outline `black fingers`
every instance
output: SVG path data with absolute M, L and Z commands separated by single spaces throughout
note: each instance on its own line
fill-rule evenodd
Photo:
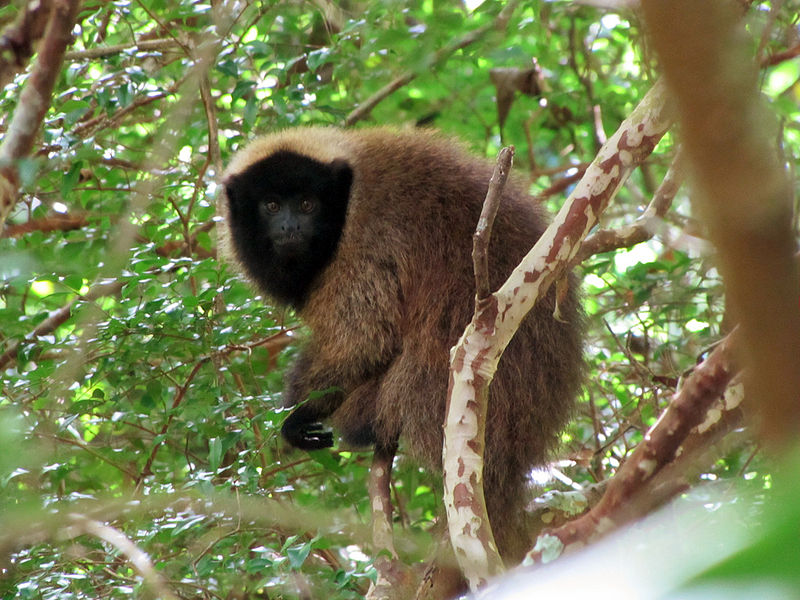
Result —
M 303 450 L 314 450 L 326 448 L 333 446 L 333 435 L 331 431 L 326 431 L 323 427 L 321 423 L 317 422 L 302 421 L 294 416 L 298 413 L 291 413 L 282 426 L 282 434 L 286 441 L 293 446 Z

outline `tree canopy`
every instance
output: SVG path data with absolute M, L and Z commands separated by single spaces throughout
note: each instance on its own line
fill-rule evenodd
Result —
M 795 372 L 800 375 L 797 263 L 797 170 L 800 154 L 800 6 L 794 1 L 735 2 L 736 10 L 709 13 L 678 1 L 687 28 L 677 29 L 648 2 L 496 2 L 162 1 L 17 0 L 0 6 L 0 274 L 0 595 L 4 598 L 360 598 L 375 578 L 368 482 L 369 452 L 293 451 L 280 440 L 282 376 L 305 329 L 295 315 L 258 295 L 229 261 L 218 231 L 220 174 L 229 157 L 257 134 L 300 125 L 434 127 L 493 161 L 502 146 L 515 146 L 514 172 L 527 179 L 532 195 L 556 214 L 584 176 L 592 177 L 595 157 L 664 75 L 662 97 L 675 124 L 641 160 L 570 263 L 581 278 L 588 322 L 586 382 L 577 411 L 551 464 L 534 473 L 531 511 L 547 530 L 530 561 L 547 562 L 565 546 L 597 540 L 601 516 L 619 525 L 664 506 L 710 524 L 692 537 L 617 541 L 632 554 L 642 552 L 675 576 L 650 583 L 658 593 L 747 579 L 756 597 L 800 595 L 797 490 L 793 437 L 800 421 Z M 441 511 L 442 481 L 401 456 L 391 483 L 398 553 L 406 565 L 424 563 Z M 591 506 L 600 510 L 569 535 L 558 528 Z M 719 36 L 692 31 L 704 14 L 719 26 Z M 685 569 L 682 544 L 708 547 Z M 585 573 L 604 556 L 587 554 Z M 654 464 L 658 477 L 635 479 Z

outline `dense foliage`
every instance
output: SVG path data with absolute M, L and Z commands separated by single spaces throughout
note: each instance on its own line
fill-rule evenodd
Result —
M 636 13 L 624 8 L 602 10 L 574 3 L 534 1 L 511 7 L 498 18 L 500 3 L 419 2 L 213 2 L 141 0 L 84 3 L 33 154 L 19 161 L 22 194 L 0 238 L 0 448 L 0 596 L 10 598 L 122 598 L 138 596 L 150 584 L 114 532 L 148 554 L 171 593 L 180 598 L 360 597 L 369 584 L 368 501 L 365 482 L 370 458 L 368 453 L 291 451 L 279 440 L 281 378 L 303 330 L 292 313 L 270 307 L 219 254 L 216 226 L 217 175 L 229 155 L 257 133 L 305 123 L 340 124 L 384 86 L 403 76 L 402 84 L 353 125 L 433 126 L 465 140 L 477 152 L 492 158 L 503 143 L 516 145 L 515 170 L 555 209 L 582 169 L 655 81 L 657 68 Z M 627 249 L 595 255 L 581 265 L 590 331 L 586 346 L 589 374 L 579 413 L 564 437 L 558 461 L 535 477 L 545 490 L 580 490 L 610 477 L 653 424 L 683 376 L 728 329 L 722 288 L 702 226 L 692 217 L 687 193 L 681 190 L 652 240 Z M 799 59 L 762 60 L 798 45 L 798 10 L 792 3 L 753 3 L 745 18 L 763 68 L 761 87 L 781 125 L 779 142 L 786 164 L 795 169 L 800 155 Z M 727 437 L 725 450 L 696 478 L 760 498 L 772 481 L 751 437 L 740 432 Z M 442 495 L 436 479 L 401 460 L 395 478 L 398 527 L 425 536 Z M 603 226 L 631 223 L 649 201 L 674 156 L 675 139 L 667 136 L 612 204 Z M 0 131 L 6 132 L 31 69 L 22 69 L 0 93 Z M 0 23 L 11 28 L 22 1 L 0 7 Z M 402 546 L 406 560 L 422 559 L 413 537 Z M 288 523 L 277 518 L 288 507 L 308 517 Z M 710 492 L 703 486 L 685 498 L 703 503 Z

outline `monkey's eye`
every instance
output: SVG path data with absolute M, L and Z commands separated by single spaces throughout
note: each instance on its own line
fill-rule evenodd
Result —
M 275 201 L 270 201 L 265 203 L 265 207 L 266 211 L 270 214 L 275 214 L 279 212 L 280 208 L 280 204 Z
M 301 201 L 300 208 L 301 212 L 308 214 L 314 210 L 315 206 L 315 201 L 308 199 L 304 199 Z

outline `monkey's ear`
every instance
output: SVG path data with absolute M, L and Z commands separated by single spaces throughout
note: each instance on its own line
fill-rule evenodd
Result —
M 329 167 L 334 180 L 337 193 L 340 197 L 348 198 L 353 179 L 353 171 L 346 159 L 338 158 L 329 163 Z
M 236 193 L 236 187 L 230 178 L 223 183 L 226 198 L 230 204 L 234 204 L 237 202 Z
M 221 182 L 225 192 L 227 199 L 230 204 L 236 204 L 240 202 L 240 193 L 239 195 L 240 183 L 239 178 L 235 175 L 229 174 Z

